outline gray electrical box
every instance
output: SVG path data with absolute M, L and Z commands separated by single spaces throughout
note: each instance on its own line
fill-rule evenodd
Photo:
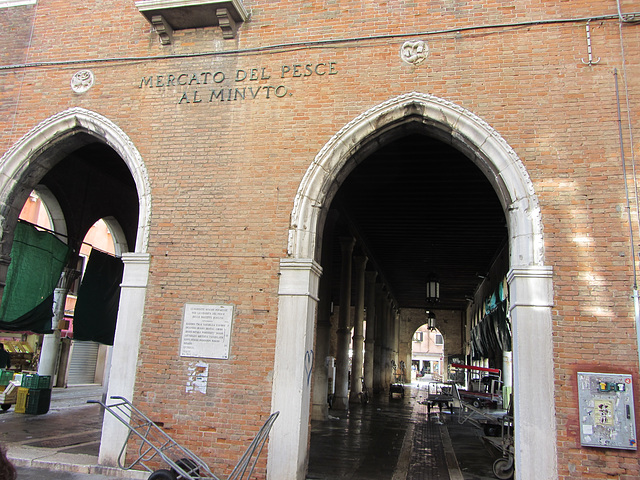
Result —
M 633 397 L 632 376 L 624 374 L 609 374 L 578 372 L 578 385 L 581 445 L 586 446 L 637 450 L 637 443 Z

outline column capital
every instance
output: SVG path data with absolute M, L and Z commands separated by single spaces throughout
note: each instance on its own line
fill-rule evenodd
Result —
M 279 295 L 296 296 L 309 296 L 317 301 L 319 282 L 320 277 L 322 273 L 322 267 L 312 259 L 298 259 L 286 258 L 280 260 L 280 280 Z
M 355 245 L 356 241 L 354 237 L 348 236 L 339 237 L 340 244 L 343 252 L 344 254 L 347 250 L 349 253 L 351 253 Z
M 353 260 L 356 265 L 356 267 L 360 266 L 365 267 L 368 260 L 368 257 L 365 255 L 356 255 Z
M 123 253 L 121 257 L 124 265 L 123 277 L 121 287 L 125 288 L 129 287 L 146 288 L 148 283 L 149 271 L 151 255 L 147 253 Z
M 553 292 L 552 285 L 553 269 L 549 266 L 531 266 L 529 267 L 520 267 L 511 269 L 507 275 L 510 293 L 510 311 L 518 306 L 531 307 L 553 307 Z

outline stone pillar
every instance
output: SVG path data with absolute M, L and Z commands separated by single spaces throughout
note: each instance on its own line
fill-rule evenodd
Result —
M 353 350 L 351 376 L 351 389 L 349 398 L 350 402 L 359 402 L 362 391 L 362 383 L 364 359 L 363 358 L 364 336 L 364 312 L 365 290 L 365 270 L 368 259 L 366 256 L 357 256 L 355 259 L 355 285 L 356 291 L 354 321 L 353 344 Z
M 393 358 L 392 354 L 393 336 L 393 307 L 388 294 L 384 306 L 385 337 L 384 340 L 384 355 L 385 361 L 384 380 L 385 388 L 389 386 L 392 382 L 393 376 L 393 369 L 392 362 Z
M 331 285 L 329 273 L 326 268 L 320 281 L 320 287 L 317 317 L 316 324 L 315 355 L 315 364 L 313 376 L 312 403 L 312 411 L 311 415 L 313 420 L 328 420 L 328 382 L 327 359 L 330 350 L 331 312 L 331 304 L 330 291 Z M 327 261 L 328 267 L 331 262 Z
M 513 360 L 513 356 L 511 351 L 503 351 L 503 363 L 502 367 L 503 381 L 503 408 L 508 409 L 510 405 L 511 394 L 513 391 L 513 373 L 512 368 Z
M 392 347 L 394 360 L 397 366 L 396 374 L 401 375 L 402 373 L 402 367 L 400 363 L 401 359 L 399 353 L 400 353 L 399 338 L 400 321 L 399 319 L 398 310 L 394 308 L 392 312 L 393 330 L 393 343 Z
M 61 335 L 59 325 L 64 318 L 64 313 L 67 295 L 70 287 L 74 280 L 79 276 L 80 272 L 67 268 L 66 267 L 61 276 L 57 287 L 54 291 L 52 325 L 53 333 L 44 335 L 38 367 L 38 375 L 48 375 L 52 377 L 52 385 L 56 385 L 56 368 L 61 345 L 60 341 Z
M 552 271 L 550 267 L 533 266 L 512 269 L 507 276 L 510 294 L 510 309 L 513 328 L 513 355 L 514 373 L 513 377 L 515 436 L 515 468 L 519 479 L 550 479 L 557 478 L 557 454 L 554 386 L 552 328 L 552 309 L 553 303 L 552 280 Z
M 383 382 L 384 362 L 384 338 L 383 289 L 383 285 L 378 282 L 375 286 L 375 324 L 374 339 L 375 337 L 373 376 L 373 393 L 379 393 L 385 391 L 385 387 Z
M 136 375 L 145 297 L 148 281 L 150 261 L 150 255 L 145 253 L 123 253 L 122 258 L 124 266 L 119 306 L 109 378 L 107 400 L 111 396 L 122 396 L 132 401 Z M 100 465 L 117 466 L 117 460 L 123 445 L 130 430 L 112 415 L 104 415 L 99 457 Z
M 349 341 L 350 325 L 349 327 L 351 295 L 351 280 L 352 254 L 355 241 L 352 237 L 344 237 L 340 239 L 342 256 L 341 269 L 340 298 L 339 321 L 337 333 L 336 374 L 336 388 L 332 408 L 339 410 L 346 410 L 348 407 Z
M 64 288 L 56 288 L 54 292 L 52 325 L 53 333 L 44 335 L 38 367 L 38 375 L 50 375 L 52 379 L 52 385 L 56 385 L 55 381 L 56 367 L 60 350 L 60 343 L 61 333 L 59 327 L 59 323 L 64 317 L 64 310 L 68 289 Z
M 368 392 L 373 392 L 374 374 L 374 363 L 375 335 L 376 309 L 375 305 L 376 297 L 375 292 L 377 272 L 369 271 L 365 273 L 365 293 L 366 315 L 366 331 L 364 361 L 364 381 Z
M 318 297 L 319 280 L 323 269 L 312 259 L 291 259 L 287 258 L 280 261 L 279 318 L 276 334 L 276 344 L 272 398 L 272 411 L 279 411 L 280 415 L 273 427 L 269 442 L 267 468 L 267 478 L 271 480 L 290 479 L 303 479 L 306 471 L 309 436 L 310 397 L 313 353 L 313 336 Z

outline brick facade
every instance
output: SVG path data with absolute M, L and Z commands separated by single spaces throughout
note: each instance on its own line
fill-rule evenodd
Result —
M 335 133 L 361 113 L 389 99 L 410 92 L 428 93 L 463 107 L 491 125 L 515 151 L 527 169 L 540 203 L 546 264 L 554 268 L 553 347 L 559 479 L 640 478 L 637 452 L 580 447 L 576 371 L 630 373 L 638 385 L 638 353 L 631 295 L 633 272 L 618 128 L 614 68 L 620 85 L 624 145 L 628 168 L 638 153 L 631 150 L 630 130 L 638 138 L 640 87 L 640 26 L 618 22 L 616 2 L 556 1 L 407 1 L 319 2 L 251 0 L 244 3 L 251 17 L 241 25 L 235 39 L 225 41 L 218 27 L 174 31 L 172 45 L 163 46 L 133 2 L 39 0 L 37 5 L 0 8 L 0 153 L 4 153 L 43 120 L 77 106 L 107 117 L 126 133 L 141 155 L 148 172 L 151 195 L 149 248 L 151 259 L 134 399 L 143 410 L 152 410 L 178 440 L 199 452 L 219 470 L 231 466 L 271 409 L 278 303 L 279 261 L 286 256 L 290 217 L 296 190 L 315 156 Z M 178 356 L 184 303 L 227 304 L 236 306 L 230 360 L 210 361 L 207 395 L 185 395 L 183 386 L 190 360 Z M 399 54 L 403 42 L 420 39 L 429 43 L 429 58 L 417 66 L 404 63 Z M 90 68 L 96 83 L 86 92 L 78 95 L 69 87 L 73 73 Z M 587 66 L 586 19 L 597 17 L 590 24 L 595 65 Z M 637 216 L 634 185 L 630 179 L 632 217 Z M 622 11 L 639 10 L 636 1 L 622 1 Z M 640 412 L 636 387 L 636 419 Z

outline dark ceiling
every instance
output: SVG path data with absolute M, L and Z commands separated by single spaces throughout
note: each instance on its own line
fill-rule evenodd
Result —
M 495 259 L 507 242 L 506 222 L 498 197 L 484 175 L 465 155 L 439 140 L 418 134 L 410 134 L 379 149 L 360 164 L 343 183 L 331 206 L 332 212 L 328 218 L 338 218 L 333 236 L 332 290 L 333 302 L 339 302 L 340 259 L 339 237 L 354 232 L 369 257 L 368 270 L 378 270 L 401 308 L 435 308 L 459 310 L 466 308 L 468 298 L 472 296 Z M 441 299 L 436 306 L 427 303 L 425 296 L 426 278 L 432 271 L 440 279 Z
M 101 218 L 114 217 L 120 225 L 125 235 L 130 251 L 134 248 L 137 229 L 138 207 L 138 196 L 134 181 L 126 165 L 115 151 L 103 143 L 89 143 L 69 154 L 52 168 L 40 182 L 52 192 L 58 201 L 64 213 L 69 237 L 77 243 L 82 240 L 91 226 Z
M 332 256 L 323 255 L 322 263 L 331 280 L 332 301 L 339 305 L 340 273 L 340 255 L 339 236 L 354 235 L 358 240 L 355 252 L 362 251 L 369 257 L 367 270 L 376 270 L 400 308 L 413 308 L 463 310 L 493 263 L 508 242 L 505 218 L 497 196 L 489 182 L 471 160 L 453 147 L 437 139 L 416 133 L 409 133 L 381 147 L 360 163 L 346 179 L 333 200 L 324 233 L 325 240 L 331 243 Z M 109 216 L 115 217 L 121 224 L 131 249 L 135 241 L 138 208 L 136 188 L 130 173 L 116 152 L 104 144 L 92 143 L 80 148 L 63 159 L 41 181 L 58 198 L 68 223 L 69 235 L 82 237 L 96 220 Z M 425 295 L 426 280 L 430 273 L 436 274 L 440 281 L 441 298 L 437 305 L 427 303 Z M 331 256 L 331 266 L 324 265 Z

